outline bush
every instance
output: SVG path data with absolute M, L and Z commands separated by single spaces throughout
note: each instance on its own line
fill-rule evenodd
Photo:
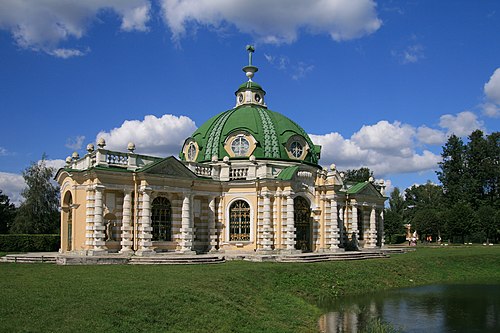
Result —
M 0 236 L 0 251 L 11 252 L 51 252 L 58 251 L 60 247 L 60 236 L 56 234 L 4 234 Z

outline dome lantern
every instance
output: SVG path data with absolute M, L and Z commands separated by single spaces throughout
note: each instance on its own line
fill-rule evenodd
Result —
M 248 44 L 246 48 L 249 55 L 249 61 L 248 65 L 242 68 L 242 69 L 249 80 L 241 85 L 235 93 L 236 97 L 236 107 L 243 105 L 253 104 L 261 106 L 266 107 L 264 100 L 265 91 L 263 90 L 261 86 L 256 83 L 252 80 L 255 74 L 258 70 L 258 67 L 252 65 L 252 56 L 255 51 L 254 46 Z

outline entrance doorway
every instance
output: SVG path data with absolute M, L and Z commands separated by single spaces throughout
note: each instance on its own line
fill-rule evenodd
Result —
M 310 203 L 304 198 L 299 196 L 294 198 L 294 225 L 296 229 L 296 241 L 295 248 L 304 252 L 308 252 L 312 251 L 312 221 Z

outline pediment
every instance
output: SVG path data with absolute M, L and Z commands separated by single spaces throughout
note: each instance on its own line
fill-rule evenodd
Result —
M 166 158 L 147 166 L 139 171 L 148 174 L 152 174 L 161 176 L 165 176 L 179 178 L 183 178 L 194 179 L 198 177 L 181 162 L 176 159 L 172 156 Z
M 376 189 L 374 185 L 368 182 L 363 183 L 365 184 L 359 183 L 357 184 L 348 189 L 348 193 L 356 197 L 357 196 L 370 197 L 383 198 L 383 195 Z

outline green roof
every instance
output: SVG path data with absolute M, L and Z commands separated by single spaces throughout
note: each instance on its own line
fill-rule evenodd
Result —
M 300 167 L 298 166 L 292 166 L 284 169 L 280 172 L 277 178 L 279 180 L 291 180 Z
M 223 112 L 211 118 L 196 130 L 189 139 L 195 140 L 199 147 L 199 151 L 196 162 L 206 162 L 211 161 L 212 156 L 217 155 L 220 160 L 226 156 L 230 157 L 224 148 L 224 143 L 227 137 L 238 131 L 244 132 L 253 136 L 258 143 L 252 154 L 258 159 L 265 159 L 282 160 L 298 162 L 302 160 L 292 159 L 288 156 L 286 149 L 287 142 L 291 136 L 297 135 L 303 138 L 307 143 L 310 148 L 303 161 L 310 164 L 317 165 L 319 157 L 319 151 L 320 147 L 313 144 L 307 133 L 297 124 L 282 114 L 278 113 L 257 105 L 243 105 Z M 180 157 L 184 161 L 186 159 L 181 150 Z
M 369 183 L 370 182 L 360 182 L 350 187 L 347 191 L 348 194 L 356 194 L 363 190 Z

